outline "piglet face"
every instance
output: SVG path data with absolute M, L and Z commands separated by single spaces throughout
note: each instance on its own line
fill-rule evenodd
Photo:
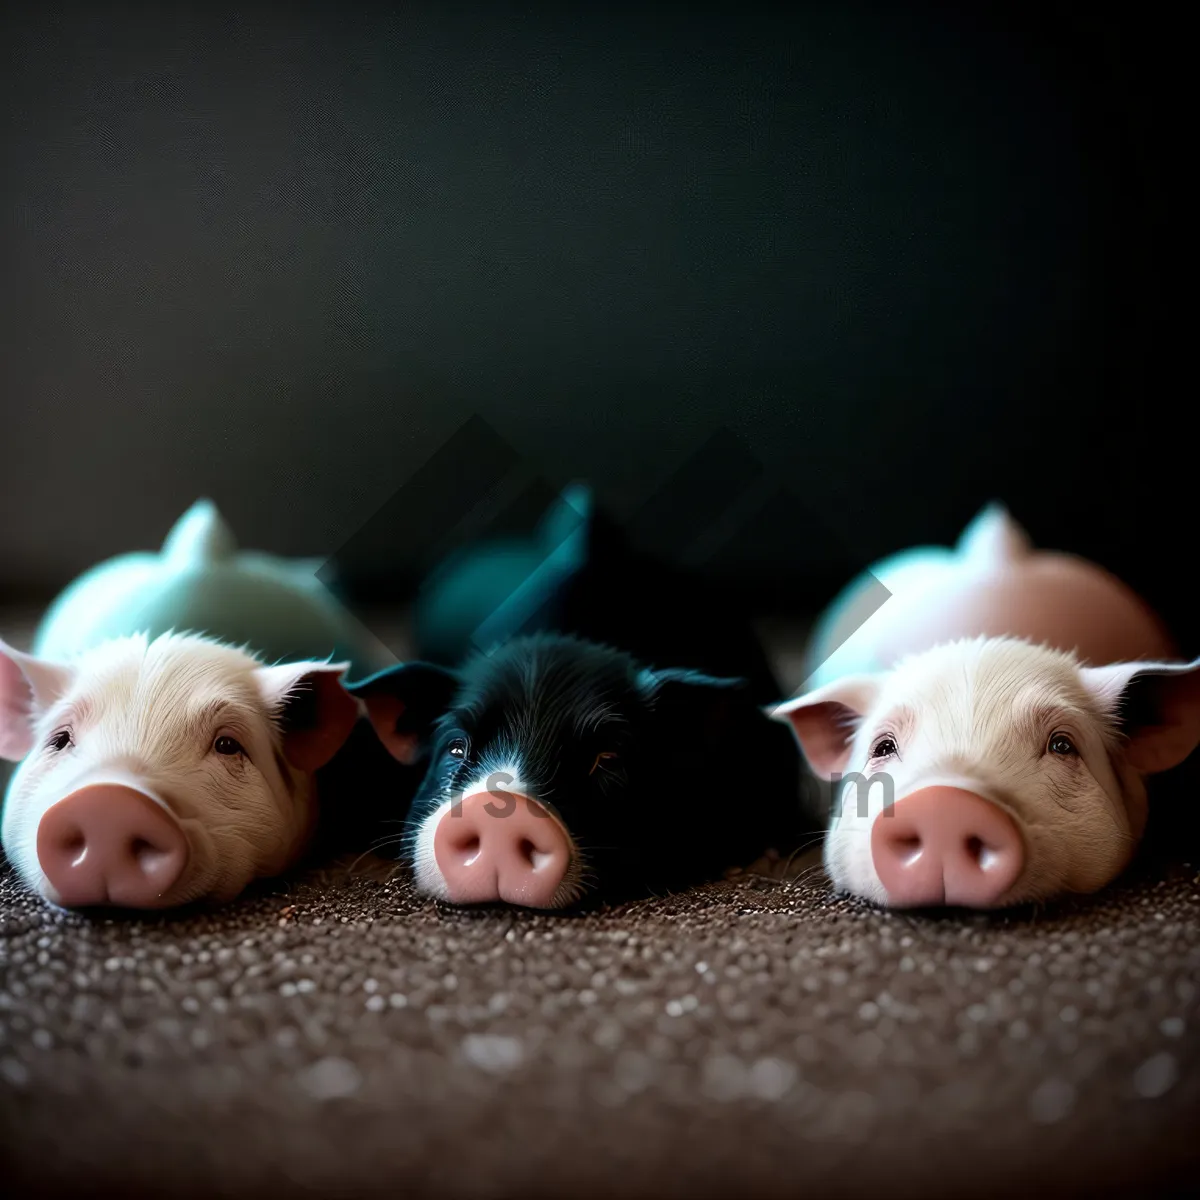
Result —
M 595 878 L 590 856 L 597 816 L 607 804 L 621 814 L 639 741 L 633 733 L 644 722 L 649 708 L 630 659 L 579 643 L 516 640 L 492 656 L 479 656 L 458 673 L 436 672 L 445 682 L 437 688 L 430 668 L 412 665 L 364 689 L 364 700 L 380 734 L 402 761 L 421 744 L 426 762 L 424 780 L 412 803 L 404 850 L 420 890 L 450 903 L 506 903 L 554 910 L 572 905 Z M 413 707 L 435 687 L 439 698 L 418 716 Z M 410 720 L 397 735 L 391 715 L 401 709 Z
M 1073 656 L 1010 638 L 951 642 L 906 659 L 887 672 L 843 679 L 778 707 L 775 715 L 790 722 L 813 770 L 836 783 L 824 861 L 836 888 L 895 908 L 946 904 L 986 909 L 1039 900 L 1064 892 L 1089 893 L 1105 885 L 1126 867 L 1146 824 L 1145 776 L 1175 766 L 1200 742 L 1200 664 L 1135 663 L 1083 668 Z
M 153 640 L 140 636 L 110 640 L 64 664 L 22 654 L 0 644 L 0 753 L 20 763 L 7 791 L 2 830 L 4 850 L 27 884 L 53 903 L 66 907 L 166 908 L 200 899 L 229 900 L 254 879 L 283 871 L 303 851 L 315 823 L 314 771 L 335 754 L 357 719 L 357 706 L 339 683 L 344 666 L 310 662 L 264 667 L 248 653 L 207 639 L 167 634 Z

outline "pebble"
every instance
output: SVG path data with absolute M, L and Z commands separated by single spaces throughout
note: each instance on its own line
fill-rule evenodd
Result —
M 312 1097 L 319 1100 L 327 1100 L 350 1096 L 359 1090 L 362 1080 L 361 1074 L 357 1066 L 345 1058 L 331 1056 L 320 1059 L 302 1072 L 299 1077 L 300 1086 Z
M 745 1093 L 747 1085 L 747 1074 L 745 1066 L 741 1060 L 731 1055 L 716 1055 L 707 1060 L 704 1067 L 703 1089 L 708 1096 L 719 1101 L 729 1101 L 739 1098 Z
M 1164 1052 L 1155 1055 L 1143 1062 L 1135 1072 L 1133 1080 L 1135 1091 L 1143 1098 L 1153 1099 L 1163 1096 L 1174 1086 L 1178 1077 L 1178 1068 L 1174 1056 Z
M 627 1051 L 619 1055 L 616 1062 L 614 1073 L 617 1083 L 627 1092 L 638 1092 L 644 1090 L 653 1080 L 657 1070 L 653 1059 L 637 1052 Z
M 1038 1124 L 1051 1124 L 1059 1122 L 1069 1115 L 1074 1107 L 1076 1098 L 1076 1089 L 1071 1083 L 1060 1079 L 1050 1079 L 1039 1085 L 1030 1098 L 1029 1111 L 1031 1118 Z
M 8 1057 L 0 1060 L 0 1075 L 8 1084 L 18 1087 L 23 1086 L 29 1079 L 28 1069 L 16 1058 Z
M 748 1081 L 750 1091 L 761 1100 L 776 1101 L 782 1099 L 792 1087 L 797 1076 L 797 1071 L 792 1064 L 777 1058 L 761 1058 L 750 1068 Z
M 462 1048 L 464 1057 L 475 1066 L 490 1072 L 502 1072 L 509 1071 L 519 1066 L 525 1057 L 522 1042 L 515 1037 L 483 1034 L 471 1034 L 463 1039 Z

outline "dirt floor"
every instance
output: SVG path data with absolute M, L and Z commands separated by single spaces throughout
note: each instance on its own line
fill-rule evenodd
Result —
M 1033 1182 L 1064 1195 L 1177 1185 L 1200 1160 L 1200 880 L 1187 869 L 1132 880 L 1097 899 L 1000 917 L 891 915 L 831 896 L 820 874 L 788 882 L 755 875 L 580 918 L 448 910 L 415 897 L 407 881 L 332 869 L 207 914 L 101 921 L 52 911 L 6 880 L 0 895 L 0 1143 L 11 1194 L 226 1196 L 296 1195 L 489 1197 L 1002 1195 Z

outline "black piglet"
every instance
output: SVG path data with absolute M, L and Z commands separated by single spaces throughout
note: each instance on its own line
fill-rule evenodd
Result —
M 362 697 L 381 741 L 401 764 L 420 765 L 424 775 L 408 811 L 398 855 L 410 864 L 419 890 L 453 904 L 506 903 L 541 909 L 563 909 L 587 900 L 618 900 L 679 889 L 719 876 L 729 866 L 745 865 L 772 848 L 785 855 L 820 831 L 820 821 L 801 809 L 802 766 L 791 733 L 760 710 L 742 681 L 647 667 L 623 652 L 568 636 L 542 634 L 516 639 L 489 654 L 476 654 L 457 670 L 421 663 L 396 666 L 350 687 Z

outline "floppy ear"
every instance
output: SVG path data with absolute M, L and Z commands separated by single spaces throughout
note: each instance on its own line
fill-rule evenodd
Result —
M 848 762 L 854 732 L 878 696 L 879 682 L 875 675 L 859 675 L 836 680 L 816 690 L 773 707 L 768 713 L 772 718 L 791 725 L 804 756 L 815 773 L 826 778 L 842 773 Z
M 256 670 L 260 690 L 269 707 L 279 716 L 283 735 L 283 753 L 288 762 L 302 771 L 311 772 L 325 766 L 343 746 L 358 718 L 358 706 L 342 684 L 342 677 L 349 664 L 332 664 L 307 661 L 260 668 Z
M 746 696 L 746 682 L 739 678 L 714 677 L 686 669 L 645 669 L 640 672 L 638 683 L 653 705 L 655 713 L 663 719 L 680 724 L 694 736 L 702 739 L 720 736 L 734 706 Z
M 363 700 L 372 725 L 385 748 L 400 762 L 410 766 L 418 762 L 427 750 L 430 732 L 436 720 L 449 706 L 459 685 L 457 673 L 429 663 L 417 662 L 390 667 L 348 687 L 349 691 Z
M 1165 771 L 1183 762 L 1200 743 L 1200 658 L 1188 663 L 1139 662 L 1080 668 L 1080 674 L 1085 685 L 1104 711 L 1119 718 L 1121 731 L 1127 739 L 1124 752 L 1126 761 L 1143 775 Z
M 74 674 L 72 668 L 17 651 L 0 639 L 0 757 L 15 762 L 25 757 L 32 747 L 34 719 L 63 694 L 73 680 Z

